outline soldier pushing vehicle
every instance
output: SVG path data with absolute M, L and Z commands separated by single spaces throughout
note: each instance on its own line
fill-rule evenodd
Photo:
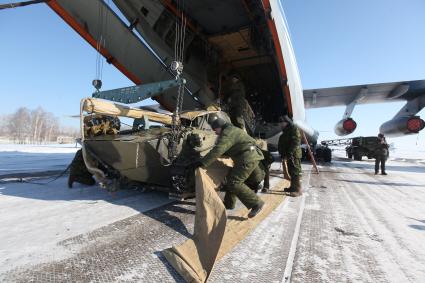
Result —
M 260 183 L 264 178 L 264 170 L 260 167 L 259 163 L 264 158 L 254 139 L 241 129 L 232 125 L 221 118 L 215 118 L 211 123 L 211 127 L 219 137 L 215 146 L 210 152 L 199 161 L 194 163 L 191 167 L 207 167 L 213 163 L 216 159 L 224 155 L 232 158 L 234 165 L 232 169 L 228 172 L 226 183 L 223 188 L 226 192 L 224 200 L 225 208 L 232 209 L 235 207 L 236 197 L 249 209 L 251 210 L 248 215 L 249 219 L 255 216 L 262 210 L 264 203 L 255 193 L 253 189 L 257 188 Z

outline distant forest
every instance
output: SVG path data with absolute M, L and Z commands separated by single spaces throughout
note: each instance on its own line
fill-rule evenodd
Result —
M 59 119 L 51 113 L 44 110 L 40 107 L 34 110 L 23 107 L 21 107 L 12 114 L 0 116 L 0 137 L 15 143 L 45 143 L 56 142 L 58 137 L 63 136 L 75 138 L 79 136 L 79 132 L 76 128 L 63 126 L 60 124 Z

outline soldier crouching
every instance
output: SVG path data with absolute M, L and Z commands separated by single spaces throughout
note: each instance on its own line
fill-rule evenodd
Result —
M 194 163 L 192 167 L 207 167 L 213 163 L 216 159 L 224 155 L 230 157 L 234 161 L 234 165 L 226 177 L 227 181 L 223 189 L 226 191 L 224 202 L 226 209 L 234 209 L 237 197 L 248 209 L 251 209 L 248 215 L 249 219 L 255 216 L 262 210 L 264 203 L 254 192 L 251 188 L 257 186 L 264 178 L 264 172 L 259 166 L 259 162 L 264 158 L 261 152 L 255 145 L 255 140 L 251 137 L 243 130 L 234 126 L 219 117 L 211 122 L 211 127 L 219 137 L 217 143 L 211 151 L 198 162 Z

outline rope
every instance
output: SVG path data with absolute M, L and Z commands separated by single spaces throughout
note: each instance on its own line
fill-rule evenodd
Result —
M 18 179 L 18 182 L 26 183 L 31 184 L 42 185 L 46 185 L 55 181 L 65 175 L 69 170 L 71 166 L 71 163 L 67 168 L 55 177 L 53 177 L 46 180 L 52 179 L 50 181 L 46 182 L 40 182 L 28 181 L 23 178 Z
M 15 8 L 20 7 L 36 4 L 43 3 L 50 1 L 51 0 L 34 0 L 32 1 L 18 2 L 5 4 L 1 4 L 0 6 L 0 10 L 7 9 Z

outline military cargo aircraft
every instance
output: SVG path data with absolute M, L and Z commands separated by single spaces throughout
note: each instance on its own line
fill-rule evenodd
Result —
M 194 0 L 142 0 L 114 1 L 109 5 L 101 0 L 54 0 L 47 3 L 59 16 L 105 57 L 108 62 L 114 65 L 137 85 L 169 79 L 174 76 L 169 67 L 175 58 L 175 38 L 183 34 L 184 73 L 187 83 L 183 105 L 184 109 L 202 108 L 214 103 L 221 94 L 220 89 L 223 84 L 222 77 L 231 69 L 239 73 L 247 89 L 247 98 L 256 115 L 257 125 L 256 134 L 266 138 L 273 136 L 279 129 L 275 123 L 278 116 L 290 113 L 295 124 L 309 135 L 314 136 L 318 134 L 306 123 L 304 108 L 311 108 L 347 105 L 342 120 L 335 125 L 335 134 L 346 135 L 351 133 L 358 127 L 351 115 L 355 106 L 359 104 L 398 101 L 407 101 L 406 105 L 389 121 L 381 125 L 380 132 L 388 135 L 397 136 L 416 133 L 424 128 L 425 122 L 416 115 L 425 105 L 425 80 L 411 81 L 309 90 L 303 91 L 281 1 L 273 0 L 236 0 L 232 1 Z M 173 111 L 176 99 L 176 91 L 165 91 L 154 98 L 166 109 Z M 175 29 L 178 22 L 186 23 L 184 29 Z
M 112 64 L 137 85 L 114 90 L 100 90 L 101 82 L 95 80 L 94 85 L 97 89 L 92 98 L 82 101 L 81 116 L 82 139 L 86 164 L 99 180 L 126 181 L 170 185 L 170 179 L 175 192 L 183 192 L 189 179 L 185 178 L 181 158 L 187 155 L 185 145 L 191 143 L 189 137 L 201 143 L 191 149 L 202 155 L 216 138 L 205 122 L 212 111 L 225 117 L 223 112 L 208 109 L 220 109 L 230 81 L 230 74 L 237 74 L 245 89 L 247 105 L 245 113 L 252 111 L 252 115 L 244 115 L 247 127 L 253 136 L 265 139 L 271 138 L 280 132 L 279 117 L 285 115 L 292 117 L 292 121 L 311 137 L 317 138 L 318 133 L 305 122 L 304 105 L 298 70 L 281 9 L 277 1 L 191 1 L 187 0 L 171 1 L 113 1 L 114 5 L 109 5 L 104 1 L 59 0 L 46 2 L 52 9 Z M 156 100 L 161 107 L 149 112 L 145 109 L 126 107 L 121 104 L 133 104 L 148 98 Z M 121 131 L 114 119 L 117 115 L 135 119 L 131 131 Z M 109 129 L 94 134 L 89 132 L 101 125 L 108 125 Z M 188 119 L 186 114 L 201 110 L 195 120 Z M 152 121 L 163 125 L 154 124 L 151 128 L 145 126 Z M 159 113 L 167 109 L 169 114 Z M 136 127 L 139 122 L 143 128 Z
M 312 137 L 318 134 L 305 121 L 304 103 L 299 75 L 283 14 L 279 1 L 256 1 L 251 0 L 231 1 L 159 0 L 155 1 L 147 0 L 112 1 L 114 5 L 108 5 L 105 1 L 59 0 L 46 2 L 52 9 L 89 43 L 101 53 L 104 57 L 137 85 L 153 83 L 174 79 L 177 73 L 171 69 L 172 63 L 183 57 L 183 76 L 186 82 L 182 106 L 182 110 L 205 109 L 219 100 L 226 85 L 226 76 L 231 72 L 236 72 L 245 85 L 247 99 L 256 116 L 255 135 L 266 139 L 279 132 L 278 117 L 286 114 L 292 117 L 294 123 Z M 176 110 L 177 92 L 174 88 L 164 91 L 153 97 L 162 107 L 170 111 Z M 176 46 L 176 39 L 182 38 L 180 47 Z
M 352 133 L 358 124 L 350 117 L 356 104 L 403 100 L 408 102 L 394 118 L 381 126 L 381 133 L 394 136 L 416 133 L 424 128 L 425 122 L 416 115 L 425 105 L 425 81 L 415 81 L 308 90 L 303 91 L 299 73 L 281 1 L 275 0 L 239 0 L 225 1 L 203 0 L 134 0 L 105 2 L 101 0 L 51 0 L 46 4 L 112 64 L 136 85 L 116 90 L 100 91 L 100 80 L 93 83 L 98 90 L 92 97 L 130 104 L 149 98 L 156 100 L 164 110 L 173 111 L 171 129 L 175 129 L 178 116 L 184 112 L 221 106 L 229 81 L 229 75 L 236 72 L 245 87 L 247 102 L 255 117 L 251 124 L 251 132 L 254 136 L 275 141 L 280 130 L 278 120 L 279 116 L 288 115 L 294 124 L 306 133 L 312 140 L 317 139 L 318 133 L 305 120 L 305 108 L 325 107 L 339 105 L 347 105 L 343 119 L 334 127 L 338 136 Z

